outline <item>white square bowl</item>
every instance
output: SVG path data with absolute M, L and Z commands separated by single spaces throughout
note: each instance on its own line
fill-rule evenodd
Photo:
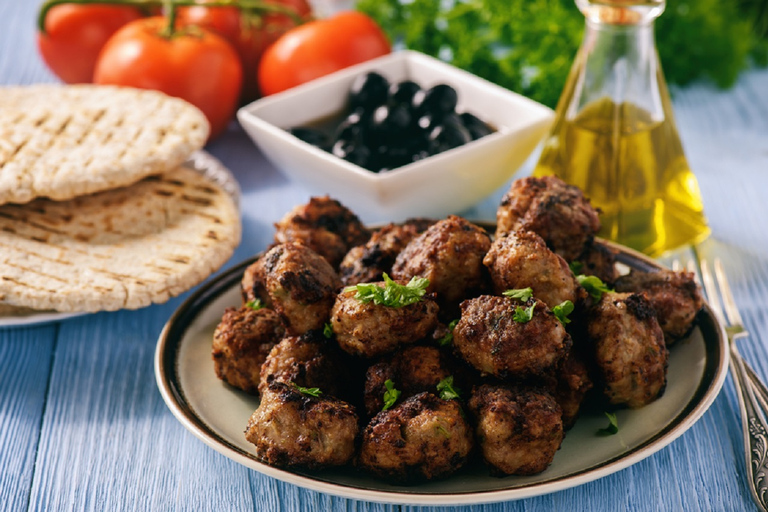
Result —
M 238 110 L 238 119 L 248 134 L 268 159 L 291 179 L 301 184 L 314 194 L 328 194 L 348 207 L 366 223 L 402 221 L 410 217 L 440 217 L 466 209 L 496 190 L 512 176 L 532 152 L 548 130 L 555 114 L 550 108 L 422 53 L 411 51 L 399 51 L 339 71 L 286 91 L 258 100 Z M 393 82 L 410 79 L 426 89 L 441 82 L 453 86 L 458 94 L 457 112 L 470 112 L 495 128 L 496 132 L 464 145 L 384 173 L 374 173 L 309 144 L 286 132 L 288 128 L 307 125 L 336 115 L 345 110 L 348 90 L 356 76 L 374 70 Z

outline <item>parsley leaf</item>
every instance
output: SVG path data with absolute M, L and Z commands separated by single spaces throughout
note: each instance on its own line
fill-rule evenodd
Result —
M 573 262 L 569 263 L 569 267 L 573 274 L 576 275 L 582 274 L 584 266 L 583 262 L 577 261 L 571 261 Z
M 566 325 L 572 321 L 567 316 L 574 311 L 574 304 L 570 300 L 566 300 L 561 303 L 553 308 L 552 311 L 561 324 Z
M 246 302 L 245 306 L 255 311 L 257 311 L 265 307 L 264 303 L 259 299 L 256 299 Z
M 532 318 L 536 302 L 529 307 L 525 308 L 517 306 L 514 313 L 513 318 L 514 321 L 520 323 L 525 323 L 529 322 Z
M 382 410 L 387 410 L 393 406 L 401 395 L 401 391 L 396 389 L 392 380 L 388 379 L 385 382 L 386 390 L 383 397 L 384 402 Z
M 334 333 L 332 326 L 330 323 L 325 323 L 324 326 L 323 330 L 323 334 L 326 339 L 330 339 L 333 337 Z
M 602 436 L 615 435 L 619 430 L 617 418 L 614 413 L 604 412 L 609 421 L 609 425 L 606 427 L 598 430 L 597 433 Z
M 460 319 L 456 319 L 451 321 L 447 327 L 448 331 L 443 337 L 437 340 L 437 344 L 442 347 L 452 344 L 453 340 L 453 332 L 456 326 Z
M 523 302 L 527 302 L 533 296 L 533 292 L 531 287 L 520 289 L 513 289 L 507 290 L 502 293 L 503 295 L 508 297 L 517 299 Z
M 439 393 L 440 398 L 447 400 L 456 399 L 460 398 L 461 389 L 454 387 L 454 376 L 448 376 L 440 381 L 437 385 L 436 388 Z
M 429 284 L 429 279 L 414 276 L 407 285 L 401 285 L 392 280 L 386 273 L 383 273 L 383 278 L 386 286 L 382 287 L 375 283 L 365 283 L 347 287 L 343 291 L 357 290 L 356 299 L 364 303 L 373 302 L 378 305 L 383 305 L 389 307 L 402 307 L 413 304 L 420 301 L 424 295 Z
M 320 389 L 316 387 L 310 388 L 299 386 L 294 383 L 291 384 L 301 393 L 305 395 L 314 397 L 318 397 L 323 393 Z
M 596 302 L 600 301 L 604 293 L 613 292 L 602 280 L 595 276 L 588 276 L 582 274 L 575 276 L 578 282 L 589 294 Z

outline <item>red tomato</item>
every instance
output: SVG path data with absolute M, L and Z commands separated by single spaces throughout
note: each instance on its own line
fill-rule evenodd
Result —
M 39 50 L 48 67 L 62 80 L 67 83 L 92 83 L 94 67 L 99 53 L 106 42 L 119 28 L 132 21 L 142 17 L 141 11 L 132 7 L 105 5 L 85 5 L 63 4 L 52 7 L 48 12 L 45 21 L 45 34 L 38 32 L 37 41 Z
M 120 29 L 105 45 L 97 62 L 94 77 L 95 83 L 119 85 L 158 90 L 170 95 L 181 98 L 198 107 L 207 117 L 211 125 L 211 139 L 222 132 L 233 115 L 241 89 L 242 71 L 239 59 L 231 45 L 218 35 L 200 28 L 195 29 L 179 30 L 170 38 L 163 36 L 162 32 L 167 22 L 164 17 L 152 17 L 132 22 Z
M 193 7 L 179 7 L 177 16 L 181 25 L 196 25 L 214 31 L 229 41 L 238 52 L 243 69 L 243 88 L 241 96 L 241 103 L 250 102 L 259 96 L 257 77 L 258 64 L 265 49 L 285 32 L 296 25 L 296 21 L 289 15 L 272 13 L 268 14 L 254 10 L 241 9 L 234 7 L 213 7 L 195 6 Z M 300 18 L 307 19 L 311 12 L 311 8 L 307 0 L 265 0 L 266 4 L 280 6 L 293 10 Z M 217 0 L 202 0 L 205 3 Z
M 258 69 L 258 81 L 262 94 L 267 95 L 279 92 L 346 67 L 387 54 L 391 51 L 390 43 L 380 27 L 370 18 L 364 14 L 356 11 L 347 11 L 328 18 L 310 22 L 289 30 L 264 52 Z

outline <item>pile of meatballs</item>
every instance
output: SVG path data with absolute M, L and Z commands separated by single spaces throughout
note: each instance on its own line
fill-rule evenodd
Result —
M 499 206 L 495 234 L 456 215 L 439 221 L 416 219 L 371 230 L 337 200 L 319 196 L 289 212 L 276 226 L 274 244 L 245 270 L 241 283 L 243 306 L 226 310 L 213 336 L 213 359 L 217 376 L 230 385 L 261 397 L 244 433 L 259 460 L 274 466 L 307 470 L 349 465 L 391 482 L 409 484 L 450 476 L 475 457 L 482 459 L 494 475 L 532 475 L 547 469 L 586 399 L 607 408 L 639 408 L 657 399 L 665 390 L 669 346 L 690 333 L 703 299 L 691 273 L 669 271 L 617 273 L 615 253 L 593 239 L 600 227 L 599 215 L 579 189 L 552 177 L 515 180 Z M 360 300 L 356 285 L 369 282 L 385 288 L 384 273 L 403 286 L 415 277 L 428 279 L 426 291 L 416 302 L 399 307 Z M 503 292 L 528 288 L 531 293 L 518 299 Z M 567 316 L 553 313 L 569 302 L 574 306 Z M 447 380 L 454 392 L 446 395 L 438 390 Z

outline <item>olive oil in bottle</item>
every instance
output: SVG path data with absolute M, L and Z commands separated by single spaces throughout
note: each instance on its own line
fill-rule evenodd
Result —
M 535 176 L 554 175 L 581 188 L 594 205 L 601 209 L 602 236 L 654 256 L 684 244 L 701 242 L 709 234 L 697 181 L 686 160 L 673 118 L 671 105 L 653 40 L 652 22 L 663 10 L 663 1 L 604 1 L 576 0 L 588 19 L 585 39 L 577 57 L 560 101 L 552 130 L 545 141 L 540 159 L 534 171 Z

